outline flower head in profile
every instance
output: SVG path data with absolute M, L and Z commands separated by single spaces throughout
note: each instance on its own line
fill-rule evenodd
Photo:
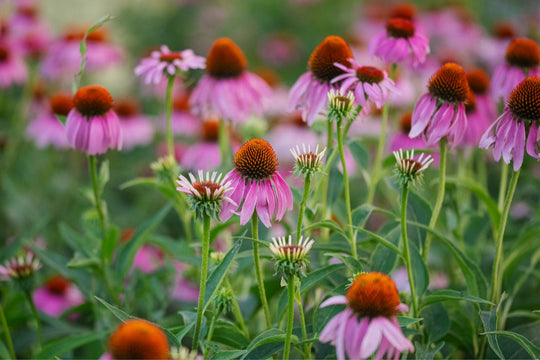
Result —
M 310 125 L 314 122 L 316 116 L 325 111 L 328 105 L 328 100 L 327 95 L 331 89 L 337 90 L 340 86 L 340 82 L 331 83 L 334 78 L 344 74 L 344 71 L 333 64 L 339 63 L 345 66 L 349 65 L 347 60 L 353 57 L 351 50 L 349 46 L 344 39 L 338 36 L 328 36 L 315 48 L 310 57 L 308 63 L 308 72 L 304 73 L 296 82 L 291 89 L 289 93 L 289 102 L 288 109 L 291 112 L 297 109 L 302 110 L 302 117 L 303 121 Z
M 205 177 L 203 170 L 199 170 L 199 179 L 197 180 L 191 172 L 188 179 L 181 174 L 176 182 L 180 185 L 177 190 L 189 195 L 189 200 L 192 210 L 196 213 L 197 217 L 202 219 L 205 215 L 211 218 L 216 218 L 221 210 L 223 202 L 227 202 L 234 206 L 238 204 L 229 197 L 233 189 L 231 186 L 232 181 L 223 179 L 221 174 L 207 172 Z
M 174 76 L 179 72 L 185 72 L 191 69 L 205 69 L 205 58 L 195 55 L 191 49 L 187 49 L 182 51 L 171 51 L 166 45 L 162 45 L 158 51 L 152 51 L 149 57 L 142 59 L 140 63 L 135 69 L 135 75 L 140 76 L 144 76 L 144 82 L 147 84 L 158 84 L 165 80 L 168 76 Z
M 413 66 L 417 66 L 425 62 L 426 55 L 430 50 L 428 40 L 424 35 L 418 32 L 413 22 L 405 18 L 400 17 L 396 17 L 389 20 L 386 25 L 386 29 L 382 31 L 372 39 L 369 45 L 369 52 L 374 55 L 380 58 L 387 63 L 395 63 L 410 62 Z
M 341 81 L 341 85 L 340 90 L 344 92 L 351 90 L 353 91 L 357 101 L 361 106 L 365 107 L 368 100 L 372 101 L 379 110 L 388 100 L 390 94 L 398 92 L 393 80 L 389 78 L 387 72 L 372 66 L 361 66 L 352 58 L 348 59 L 350 66 L 345 66 L 339 63 L 335 63 L 335 66 L 343 70 L 345 73 L 334 78 L 331 82 L 337 82 Z
M 15 257 L 5 262 L 3 266 L 0 264 L 0 280 L 23 280 L 31 277 L 35 272 L 41 268 L 41 264 L 39 260 L 34 256 L 32 252 L 26 252 L 26 254 Z
M 414 149 L 404 153 L 402 149 L 393 152 L 396 160 L 396 165 L 395 174 L 401 186 L 404 186 L 421 182 L 423 178 L 423 173 L 433 161 L 433 157 L 430 155 L 426 156 L 423 152 L 416 160 L 414 154 Z
M 93 155 L 105 153 L 109 149 L 116 149 L 121 150 L 122 146 L 122 132 L 119 119 L 113 109 L 113 99 L 107 89 L 98 85 L 91 85 L 80 88 L 73 97 L 74 108 L 67 114 L 66 125 L 66 129 L 68 141 L 71 147 L 77 150 Z
M 169 359 L 169 347 L 167 337 L 163 331 L 156 325 L 145 320 L 139 319 L 131 319 L 121 324 L 110 337 L 108 345 L 109 351 L 114 359 Z
M 303 144 L 301 150 L 298 144 L 295 148 L 291 148 L 290 151 L 295 159 L 294 172 L 296 175 L 311 176 L 317 172 L 322 171 L 323 165 L 323 160 L 326 150 L 326 148 L 319 152 L 319 147 L 317 144 L 314 152 L 311 151 L 311 146 Z
M 291 235 L 289 235 L 288 240 L 284 237 L 272 238 L 272 241 L 269 247 L 276 261 L 274 268 L 277 274 L 281 276 L 282 280 L 287 281 L 290 277 L 295 276 L 300 277 L 305 275 L 305 271 L 309 263 L 308 254 L 313 245 L 314 241 L 308 237 L 305 238 L 301 236 L 297 244 L 293 244 Z
M 354 279 L 345 296 L 334 296 L 324 301 L 320 307 L 339 304 L 346 304 L 346 308 L 331 319 L 322 331 L 319 340 L 323 342 L 329 342 L 336 347 L 337 360 L 346 360 L 346 352 L 350 359 L 367 359 L 374 355 L 377 360 L 381 359 L 385 356 L 389 358 L 399 358 L 400 353 L 407 351 L 413 352 L 414 348 L 412 343 L 404 336 L 395 315 L 403 311 L 408 311 L 408 307 L 400 302 L 398 291 L 394 282 L 389 276 L 376 272 L 362 273 Z
M 505 58 L 505 62 L 496 69 L 493 75 L 491 88 L 493 97 L 497 100 L 501 99 L 506 100 L 514 88 L 523 80 L 527 77 L 540 77 L 540 50 L 537 43 L 533 40 L 525 38 L 514 38 L 507 47 Z
M 271 93 L 271 89 L 263 79 L 247 70 L 247 60 L 241 49 L 230 38 L 220 38 L 214 42 L 207 56 L 205 73 L 191 94 L 190 103 L 194 113 L 204 118 L 216 115 L 223 119 L 227 119 L 237 123 L 244 123 L 250 115 L 262 116 L 264 101 Z
M 277 170 L 278 161 L 274 151 L 268 142 L 262 139 L 254 138 L 244 143 L 234 156 L 234 162 L 235 168 L 226 175 L 226 179 L 231 181 L 231 186 L 234 190 L 229 197 L 242 208 L 237 211 L 238 206 L 231 203 L 224 204 L 220 217 L 223 222 L 236 213 L 240 215 L 240 224 L 245 225 L 250 219 L 255 211 L 261 221 L 266 227 L 270 227 L 273 217 L 279 222 L 283 217 L 287 209 L 292 210 L 293 202 L 292 193 L 288 185 Z
M 329 103 L 328 108 L 328 120 L 335 120 L 339 122 L 344 120 L 351 121 L 355 120 L 356 116 L 358 115 L 355 107 L 355 103 L 356 99 L 352 91 L 348 91 L 346 97 L 341 90 L 336 90 L 332 89 L 327 94 Z
M 493 146 L 493 154 L 495 159 L 498 160 L 502 157 L 504 162 L 508 165 L 512 159 L 514 172 L 520 169 L 523 162 L 525 148 L 529 155 L 540 161 L 540 77 L 529 77 L 524 80 L 513 90 L 508 99 L 503 113 L 486 131 L 480 140 L 479 147 L 486 148 Z
M 454 63 L 445 63 L 430 79 L 428 85 L 428 92 L 420 98 L 414 109 L 411 120 L 411 129 L 409 135 L 412 138 L 422 136 L 428 146 L 438 144 L 443 137 L 447 137 L 448 143 L 452 146 L 459 144 L 464 136 L 467 129 L 467 121 L 465 105 L 469 91 L 470 91 L 465 72 L 460 66 Z

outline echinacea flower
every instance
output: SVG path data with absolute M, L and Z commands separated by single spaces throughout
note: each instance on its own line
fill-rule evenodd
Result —
M 512 159 L 514 172 L 520 169 L 523 162 L 525 148 L 529 155 L 540 161 L 540 77 L 529 77 L 522 81 L 511 93 L 508 99 L 503 113 L 486 131 L 480 140 L 479 147 L 484 148 L 488 148 L 493 145 L 493 153 L 495 160 L 499 160 L 502 156 L 504 163 L 509 164 Z
M 69 145 L 64 127 L 57 117 L 63 117 L 67 116 L 74 106 L 72 94 L 60 92 L 52 95 L 49 99 L 49 106 L 41 106 L 44 108 L 28 126 L 26 130 L 26 136 L 34 141 L 37 147 L 42 148 L 51 145 L 57 148 L 64 148 L 69 147 Z
M 501 99 L 506 100 L 515 87 L 523 80 L 527 77 L 536 77 L 540 76 L 540 50 L 537 43 L 531 39 L 523 38 L 516 38 L 510 42 L 506 51 L 505 62 L 496 69 L 493 75 L 491 88 L 493 97 L 497 100 Z
M 216 218 L 222 207 L 223 202 L 228 203 L 232 206 L 238 206 L 237 202 L 231 199 L 229 193 L 234 190 L 231 185 L 232 181 L 222 177 L 222 173 L 213 172 L 211 176 L 209 171 L 205 176 L 203 170 L 199 170 L 199 181 L 190 173 L 189 180 L 181 174 L 179 177 L 177 190 L 189 195 L 189 200 L 191 208 L 196 213 L 197 217 L 202 219 L 205 215 L 212 218 Z
M 24 280 L 31 277 L 35 272 L 41 268 L 41 264 L 39 259 L 35 258 L 32 252 L 26 252 L 26 254 L 15 257 L 5 262 L 3 266 L 0 264 L 0 280 Z
M 158 84 L 165 80 L 169 76 L 175 76 L 179 70 L 185 72 L 191 69 L 204 69 L 205 65 L 205 58 L 195 55 L 191 49 L 187 49 L 182 51 L 172 51 L 165 45 L 161 46 L 159 51 L 153 51 L 150 56 L 141 60 L 140 64 L 134 70 L 136 76 L 144 76 L 144 82 L 147 84 Z
M 468 126 L 464 138 L 465 143 L 476 146 L 478 146 L 480 139 L 489 126 L 496 118 L 496 106 L 489 92 L 489 87 L 490 81 L 489 77 L 485 71 L 476 67 L 467 72 L 467 80 L 471 91 L 468 96 L 466 104 L 466 110 L 468 121 Z
M 346 97 L 341 90 L 336 90 L 332 89 L 327 93 L 328 99 L 328 120 L 335 120 L 341 123 L 343 120 L 352 121 L 356 118 L 357 114 L 358 115 L 354 105 L 356 100 L 354 95 L 352 91 L 348 91 Z
M 69 144 L 75 149 L 91 155 L 106 153 L 108 149 L 116 149 L 121 150 L 122 146 L 122 133 L 119 120 L 113 109 L 113 99 L 107 89 L 98 85 L 90 85 L 80 88 L 75 94 L 73 99 L 74 107 L 67 116 L 65 127 Z
M 311 147 L 312 146 L 308 145 L 306 150 L 306 145 L 302 143 L 302 150 L 298 145 L 290 149 L 291 154 L 293 155 L 295 159 L 294 172 L 305 176 L 309 175 L 310 176 L 322 170 L 323 166 L 323 158 L 326 151 L 326 148 L 319 152 L 319 147 L 317 144 L 314 152 L 311 151 Z
M 428 146 L 434 145 L 440 142 L 443 137 L 447 137 L 448 142 L 452 147 L 460 143 L 467 129 L 467 119 L 465 109 L 465 103 L 467 99 L 467 95 L 470 90 L 465 73 L 461 67 L 454 63 L 447 63 L 440 68 L 430 79 L 428 85 L 428 92 L 420 98 L 414 109 L 411 120 L 411 130 L 409 134 L 411 138 L 422 136 Z
M 219 119 L 206 119 L 203 123 L 202 139 L 187 148 L 181 159 L 180 164 L 183 169 L 190 170 L 201 169 L 206 171 L 218 168 L 221 164 L 221 154 L 218 141 L 219 127 Z
M 220 38 L 214 42 L 207 56 L 205 74 L 200 80 L 191 95 L 191 106 L 194 113 L 204 118 L 215 115 L 223 119 L 231 120 L 236 123 L 244 123 L 250 114 L 262 116 L 264 101 L 271 93 L 271 89 L 265 81 L 258 76 L 246 70 L 247 66 L 247 61 L 241 49 L 229 38 Z
M 348 90 L 352 90 L 358 103 L 365 108 L 368 100 L 372 101 L 379 110 L 388 100 L 390 94 L 398 92 L 393 80 L 389 78 L 387 72 L 372 66 L 360 66 L 354 58 L 348 59 L 350 66 L 345 66 L 339 63 L 334 64 L 346 73 L 333 78 L 332 83 L 341 81 L 341 91 L 345 92 Z
M 345 296 L 334 296 L 322 302 L 321 307 L 325 307 L 330 305 L 343 304 L 347 305 L 346 309 L 335 316 L 327 323 L 319 338 L 320 342 L 329 342 L 336 347 L 337 360 L 345 360 L 347 354 L 350 359 L 367 359 L 374 355 L 374 360 L 380 360 L 385 356 L 389 358 L 398 358 L 401 353 L 405 351 L 413 352 L 414 348 L 412 343 L 404 336 L 395 315 L 403 311 L 408 311 L 408 307 L 400 302 L 399 295 L 395 284 L 389 276 L 375 272 L 361 274 L 356 277 Z
M 44 285 L 37 288 L 32 294 L 32 298 L 38 310 L 50 316 L 57 317 L 64 313 L 64 312 L 85 302 L 84 298 L 80 290 L 68 279 L 60 275 L 56 275 L 49 279 Z
M 386 29 L 381 32 L 370 41 L 369 48 L 369 53 L 374 55 L 380 58 L 387 63 L 401 63 L 406 61 L 410 61 L 414 67 L 425 62 L 426 55 L 430 50 L 428 40 L 424 35 L 419 33 L 413 22 L 404 18 L 397 17 L 389 20 L 386 25 Z
M 263 224 L 267 227 L 271 227 L 271 220 L 275 217 L 278 222 L 282 219 L 287 209 L 292 210 L 293 202 L 292 193 L 288 185 L 277 171 L 278 160 L 270 144 L 262 139 L 254 138 L 246 142 L 236 153 L 234 157 L 235 168 L 226 175 L 226 179 L 232 181 L 231 185 L 234 189 L 230 196 L 234 202 L 241 205 L 239 212 L 241 225 L 245 225 L 250 219 L 255 211 Z M 227 221 L 236 211 L 238 206 L 228 203 L 223 206 L 220 216 L 221 221 Z
M 404 153 L 402 149 L 395 151 L 393 153 L 396 160 L 396 166 L 395 173 L 399 183 L 403 186 L 410 184 L 414 184 L 422 181 L 424 169 L 425 171 L 433 161 L 433 157 L 431 155 L 427 155 L 423 153 L 416 159 L 414 155 L 414 150 L 409 150 Z
M 9 44 L 5 41 L 1 41 L 0 44 L 0 88 L 8 88 L 13 85 L 21 85 L 26 82 L 28 74 L 24 60 L 14 47 Z
M 141 113 L 139 102 L 133 98 L 125 98 L 115 102 L 114 107 L 114 111 L 118 117 L 122 129 L 123 139 L 122 144 L 123 150 L 132 150 L 134 147 L 147 145 L 152 142 L 154 135 L 154 130 L 153 125 L 149 119 Z
M 113 359 L 169 359 L 169 347 L 167 337 L 163 331 L 156 325 L 145 320 L 139 319 L 130 319 L 119 326 L 111 336 L 108 343 L 109 351 Z
M 301 236 L 297 244 L 293 244 L 291 235 L 289 235 L 288 240 L 284 237 L 272 238 L 269 248 L 276 260 L 275 267 L 274 267 L 277 274 L 281 276 L 282 279 L 286 281 L 293 276 L 304 276 L 308 262 L 308 254 L 313 245 L 314 240 L 307 237 L 305 238 Z
M 340 86 L 340 82 L 331 83 L 334 78 L 344 74 L 344 71 L 334 65 L 336 62 L 346 66 L 349 59 L 353 57 L 351 50 L 349 46 L 344 39 L 338 36 L 328 36 L 315 48 L 310 57 L 308 63 L 308 71 L 301 76 L 292 87 L 289 93 L 289 111 L 291 112 L 297 109 L 302 110 L 302 119 L 309 125 L 313 124 L 316 116 L 325 111 L 328 105 L 328 100 L 327 95 L 332 89 L 337 90 Z

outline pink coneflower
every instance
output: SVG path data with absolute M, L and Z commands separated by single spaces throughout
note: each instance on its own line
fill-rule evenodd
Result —
M 329 342 L 336 347 L 337 360 L 345 360 L 345 353 L 352 359 L 364 359 L 369 358 L 377 352 L 374 359 L 378 360 L 384 357 L 391 358 L 399 358 L 400 353 L 406 351 L 413 352 L 414 348 L 412 343 L 404 336 L 395 316 L 403 311 L 408 311 L 408 307 L 400 302 L 398 291 L 394 282 L 387 275 L 375 272 L 360 274 L 353 282 L 347 292 L 346 296 L 333 296 L 322 303 L 321 307 L 339 304 L 347 305 L 346 309 L 335 316 L 327 323 L 319 338 L 320 342 Z
M 9 44 L 5 41 L 0 41 L 0 88 L 8 88 L 14 84 L 19 85 L 24 84 L 27 79 L 27 68 L 21 55 Z
M 191 49 L 187 49 L 182 51 L 171 51 L 167 46 L 163 45 L 159 51 L 153 51 L 149 57 L 142 59 L 140 63 L 135 69 L 135 75 L 140 76 L 144 76 L 145 83 L 159 84 L 165 80 L 167 76 L 175 76 L 179 70 L 185 72 L 191 69 L 204 69 L 205 65 L 205 58 L 195 55 Z
M 73 101 L 75 106 L 69 113 L 66 120 L 66 131 L 69 144 L 75 149 L 93 155 L 104 153 L 109 149 L 116 149 L 121 150 L 122 146 L 122 133 L 119 120 L 113 109 L 113 99 L 107 89 L 98 85 L 89 85 L 79 89 L 74 96 Z
M 215 119 L 206 119 L 203 124 L 203 132 L 201 141 L 197 142 L 186 149 L 179 164 L 186 170 L 195 170 L 200 169 L 205 171 L 218 168 L 221 164 L 221 154 L 218 143 L 219 125 L 219 120 Z
M 46 23 L 39 18 L 40 12 L 38 7 L 34 1 L 17 1 L 15 5 L 15 12 L 12 17 L 8 19 L 9 34 L 25 55 L 27 55 L 33 58 L 37 58 L 44 53 L 49 44 L 50 38 L 50 33 L 49 28 Z
M 73 28 L 75 29 L 69 29 L 60 37 L 51 44 L 40 66 L 41 72 L 44 77 L 51 79 L 59 79 L 70 78 L 79 71 L 81 62 L 80 48 L 80 41 L 83 39 L 86 29 Z M 123 51 L 116 46 L 108 42 L 108 33 L 102 28 L 98 28 L 91 32 L 86 39 L 87 53 L 86 71 L 94 71 L 103 69 L 115 64 L 122 60 L 123 56 Z
M 33 292 L 32 297 L 36 307 L 40 311 L 50 316 L 57 317 L 59 316 L 71 308 L 82 304 L 86 301 L 79 289 L 69 280 L 60 275 L 56 275 L 48 280 L 44 285 L 38 288 Z
M 372 101 L 379 110 L 388 100 L 390 94 L 398 91 L 394 84 L 393 80 L 389 78 L 387 72 L 372 66 L 361 66 L 352 58 L 348 59 L 351 68 L 338 63 L 334 65 L 344 71 L 345 73 L 334 78 L 331 83 L 341 82 L 341 91 L 345 93 L 349 90 L 354 91 L 355 98 L 360 105 L 365 107 L 368 100 Z
M 374 55 L 382 59 L 388 63 L 401 63 L 405 61 L 410 61 L 413 66 L 417 66 L 425 61 L 426 55 L 430 51 L 428 40 L 426 37 L 418 32 L 413 22 L 404 18 L 397 17 L 389 20 L 386 25 L 386 29 L 379 33 L 376 37 L 372 39 L 369 45 L 369 52 Z
M 489 120 L 489 124 L 496 118 L 496 106 L 490 93 L 490 79 L 487 73 L 483 70 L 479 68 L 474 68 L 466 72 L 467 79 L 470 89 L 475 94 L 475 105 L 478 113 L 483 117 Z
M 499 160 L 501 156 L 507 165 L 512 159 L 514 172 L 520 169 L 523 161 L 525 147 L 528 154 L 540 161 L 540 134 L 539 130 L 540 118 L 540 77 L 529 77 L 524 80 L 513 90 L 508 99 L 503 113 L 486 131 L 480 140 L 479 147 L 483 148 L 487 148 L 494 144 L 493 153 L 495 160 Z
M 453 146 L 460 143 L 467 129 L 467 119 L 465 109 L 465 103 L 467 99 L 467 95 L 470 90 L 465 73 L 459 65 L 452 63 L 447 63 L 440 68 L 430 79 L 428 85 L 428 93 L 424 94 L 419 100 L 414 109 L 411 120 L 412 127 L 409 135 L 412 139 L 421 135 L 428 146 L 438 144 L 443 137 L 447 137 L 450 145 Z
M 271 94 L 271 90 L 264 80 L 254 74 L 247 71 L 247 61 L 241 49 L 230 38 L 220 38 L 214 42 L 207 56 L 206 73 L 201 79 L 193 91 L 191 97 L 192 112 L 204 118 L 214 115 L 240 123 L 245 122 L 248 116 L 252 114 L 262 116 L 264 99 Z
M 238 204 L 242 204 L 239 212 L 241 225 L 245 225 L 250 219 L 255 211 L 263 224 L 267 227 L 271 227 L 271 220 L 275 217 L 278 222 L 282 219 L 287 209 L 292 210 L 293 202 L 291 190 L 285 181 L 277 171 L 278 162 L 274 151 L 267 141 L 255 138 L 248 141 L 237 151 L 234 157 L 235 168 L 227 174 L 226 179 L 232 181 L 231 185 L 234 189 L 230 196 L 232 200 Z M 220 218 L 223 222 L 230 218 L 236 211 L 238 207 L 228 203 L 223 206 Z
M 353 58 L 351 50 L 349 46 L 344 39 L 338 36 L 328 36 L 315 48 L 310 57 L 308 63 L 308 72 L 304 73 L 296 82 L 291 89 L 289 93 L 289 112 L 293 111 L 297 109 L 302 110 L 302 119 L 310 125 L 314 122 L 316 115 L 325 111 L 329 103 L 327 95 L 330 90 L 336 90 L 340 87 L 340 83 L 330 83 L 334 78 L 344 74 L 344 71 L 334 65 L 336 62 L 345 66 L 349 64 L 348 59 Z
M 139 102 L 133 98 L 124 98 L 114 103 L 114 110 L 120 121 L 120 125 L 122 129 L 123 137 L 123 150 L 130 150 L 137 146 L 142 146 L 147 145 L 153 141 L 154 131 L 153 125 L 147 117 L 141 114 L 141 110 Z
M 57 116 L 66 117 L 73 107 L 73 98 L 70 94 L 59 92 L 50 97 L 50 104 L 46 108 L 41 110 L 41 112 L 29 125 L 26 130 L 26 136 L 31 139 L 33 139 L 37 147 L 42 148 L 51 145 L 57 148 L 67 148 L 69 145 L 64 127 L 57 117 Z
M 500 99 L 505 100 L 519 83 L 527 77 L 536 77 L 540 76 L 540 50 L 537 43 L 531 39 L 523 38 L 515 38 L 508 46 L 506 51 L 505 62 L 496 69 L 493 75 L 491 88 L 493 97 L 498 101 Z

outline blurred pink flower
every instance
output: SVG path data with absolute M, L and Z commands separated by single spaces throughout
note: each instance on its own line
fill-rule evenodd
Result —
M 178 261 L 174 260 L 173 262 L 176 270 L 176 277 L 173 289 L 172 290 L 172 298 L 179 301 L 186 302 L 195 303 L 198 301 L 199 293 L 199 285 L 194 281 L 189 280 L 186 276 L 186 265 Z
M 21 85 L 25 83 L 28 75 L 26 66 L 21 54 L 10 44 L 3 39 L 0 43 L 0 88 L 8 88 L 14 85 Z
M 114 111 L 117 115 L 122 129 L 123 137 L 123 150 L 130 150 L 137 146 L 142 146 L 150 144 L 152 142 L 154 135 L 154 128 L 152 122 L 145 116 L 141 114 L 139 102 L 133 98 L 125 98 L 115 102 L 114 107 Z
M 79 289 L 68 279 L 60 275 L 56 275 L 47 281 L 43 286 L 39 287 L 33 292 L 32 297 L 36 307 L 40 311 L 48 315 L 55 317 L 59 316 L 71 308 L 82 304 L 86 301 Z
M 42 148 L 51 145 L 57 148 L 65 148 L 69 147 L 65 128 L 56 116 L 67 116 L 73 107 L 73 97 L 67 93 L 59 92 L 51 96 L 47 105 L 39 107 L 40 112 L 35 119 L 31 121 L 26 130 L 26 136 L 34 141 L 37 147 Z

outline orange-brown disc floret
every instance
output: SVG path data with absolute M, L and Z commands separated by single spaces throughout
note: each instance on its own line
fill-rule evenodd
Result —
M 171 62 L 177 59 L 182 59 L 182 56 L 180 52 L 172 52 L 165 54 L 161 54 L 159 59 L 162 61 L 169 62 Z
M 255 138 L 248 141 L 236 152 L 234 159 L 234 164 L 237 170 L 246 178 L 256 180 L 260 180 L 267 179 L 275 173 L 278 165 L 278 161 L 274 151 L 268 142 L 262 139 Z
M 345 66 L 350 66 L 348 59 L 354 57 L 349 46 L 343 38 L 331 35 L 333 36 L 328 36 L 315 48 L 310 57 L 308 63 L 308 68 L 315 77 L 320 80 L 326 82 L 330 82 L 335 77 L 344 73 L 344 71 L 335 66 L 334 63 L 339 63 Z
M 240 76 L 247 67 L 247 61 L 241 49 L 229 38 L 220 38 L 214 42 L 206 58 L 206 70 L 213 78 L 234 78 Z
M 381 82 L 384 78 L 384 74 L 382 71 L 375 67 L 369 66 L 362 66 L 357 68 L 356 73 L 357 77 L 359 78 L 361 82 L 365 82 L 370 84 L 377 83 Z
M 63 116 L 67 116 L 68 114 L 74 107 L 73 98 L 70 94 L 61 92 L 55 94 L 50 97 L 49 101 L 51 108 L 52 112 L 57 115 Z
M 515 37 L 516 35 L 516 31 L 514 25 L 511 23 L 502 21 L 495 24 L 493 31 L 495 37 L 501 39 L 510 39 Z
M 87 30 L 86 28 L 80 27 L 69 29 L 64 33 L 63 38 L 67 41 L 78 41 L 82 40 Z M 106 42 L 108 38 L 108 32 L 103 28 L 97 28 L 87 35 L 86 41 L 95 42 Z
M 206 119 L 203 123 L 203 127 L 202 131 L 203 139 L 206 141 L 214 142 L 218 140 L 219 134 L 219 119 L 213 118 L 209 118 L 211 119 Z
M 529 77 L 522 81 L 511 93 L 508 100 L 508 106 L 512 112 L 520 118 L 536 121 L 540 121 L 540 77 Z
M 404 2 L 405 3 L 399 3 L 393 6 L 393 7 L 390 12 L 391 18 L 403 18 L 411 21 L 415 19 L 416 13 L 416 9 L 414 5 L 413 4 Z
M 211 190 L 210 191 L 210 194 L 212 194 L 221 187 L 221 185 L 212 181 L 207 180 L 209 181 L 204 180 L 206 181 L 195 181 L 192 185 L 199 193 L 203 197 L 207 195 L 207 189 Z
M 538 66 L 540 62 L 540 50 L 536 42 L 530 39 L 524 38 L 516 38 L 508 45 L 505 58 L 507 63 L 514 66 L 523 67 L 531 67 Z
M 348 301 L 348 305 L 355 313 L 361 317 L 379 317 L 377 316 L 391 317 L 400 312 L 395 309 L 400 303 L 399 294 L 395 284 L 391 278 L 384 274 L 376 272 L 360 274 L 353 282 L 347 292 L 346 297 Z
M 466 75 L 462 67 L 454 63 L 446 63 L 429 79 L 428 89 L 430 94 L 449 102 L 465 103 L 469 90 L 469 86 L 467 80 Z
M 48 290 L 52 293 L 57 295 L 61 295 L 65 294 L 66 291 L 70 284 L 70 281 L 64 277 L 60 275 L 55 275 L 47 281 L 45 285 Z
M 489 91 L 490 80 L 488 74 L 483 70 L 479 68 L 475 68 L 469 71 L 468 71 L 466 75 L 469 86 L 472 91 L 476 94 L 485 94 Z
M 397 18 L 393 18 L 388 21 L 386 25 L 387 34 L 394 38 L 409 38 L 415 35 L 415 26 L 411 21 L 404 18 L 399 17 Z
M 412 112 L 408 112 L 402 116 L 400 123 L 400 128 L 403 133 L 409 133 L 411 129 L 412 117 Z
M 106 88 L 98 85 L 90 85 L 81 88 L 77 91 L 73 99 L 74 105 L 78 112 L 87 117 L 96 116 L 102 116 L 112 109 L 114 101 L 112 97 Z
M 125 98 L 115 102 L 114 106 L 114 110 L 117 115 L 121 117 L 132 117 L 140 114 L 141 110 L 140 104 L 135 99 L 131 98 Z
M 169 347 L 166 335 L 159 327 L 147 321 L 139 319 L 133 319 L 121 324 L 109 339 L 109 350 L 114 359 L 169 359 Z
M 190 94 L 186 92 L 176 95 L 173 101 L 173 107 L 175 111 L 189 111 L 190 109 L 189 100 L 190 102 Z

